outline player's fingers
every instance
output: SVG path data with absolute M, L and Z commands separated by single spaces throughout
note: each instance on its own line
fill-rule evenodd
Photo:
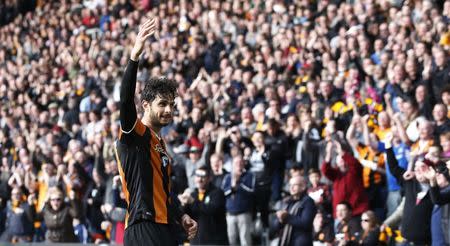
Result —
M 142 28 L 144 28 L 152 24 L 153 23 L 155 23 L 155 19 L 151 18 L 149 19 L 142 24 Z
M 154 31 L 152 32 L 147 33 L 145 36 L 142 37 L 146 40 L 147 39 L 155 33 Z
M 139 34 L 144 35 L 145 35 L 150 31 L 153 29 L 155 29 L 154 24 L 153 26 L 151 25 L 152 26 L 147 26 L 140 30 Z
M 156 30 L 156 24 L 154 23 L 144 29 L 147 31 L 152 31 Z
M 152 19 L 145 22 L 145 23 L 141 25 L 139 29 L 140 31 L 141 32 L 146 30 L 146 28 L 147 30 L 149 26 L 155 23 L 155 21 L 156 20 Z
M 156 28 L 155 24 L 153 24 L 151 25 L 146 27 L 142 29 L 140 33 L 142 33 L 143 36 L 147 35 L 147 34 L 155 31 L 156 29 Z

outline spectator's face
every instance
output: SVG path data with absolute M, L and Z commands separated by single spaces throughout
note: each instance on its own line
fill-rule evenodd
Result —
M 412 104 L 408 101 L 407 101 L 403 103 L 402 108 L 404 113 L 407 118 L 408 118 L 414 114 L 415 110 Z
M 260 147 L 264 145 L 264 137 L 262 133 L 258 132 L 257 132 L 253 135 L 252 140 L 252 141 L 255 147 Z
M 309 96 L 310 94 L 310 97 L 314 95 L 316 95 L 316 86 L 314 82 L 308 82 L 307 87 L 307 92 Z
M 420 102 L 424 102 L 426 94 L 426 90 L 424 86 L 421 85 L 416 88 L 415 95 L 416 101 L 420 103 Z
M 376 39 L 374 46 L 376 51 L 381 51 L 383 48 L 383 41 L 379 39 L 377 41 Z
M 245 123 L 251 123 L 253 120 L 251 109 L 246 107 L 247 108 L 244 108 L 241 112 L 241 118 L 244 124 Z
M 151 102 L 143 101 L 144 112 L 145 110 L 144 117 L 148 118 L 152 125 L 152 126 L 160 128 L 168 125 L 172 121 L 175 104 L 174 98 L 167 97 L 163 97 L 159 95 Z
M 196 175 L 195 177 L 195 181 L 197 188 L 202 190 L 206 189 L 208 185 L 210 180 L 209 179 L 207 175 L 206 174 L 204 175 Z
M 192 111 L 191 116 L 192 118 L 195 122 L 200 120 L 201 116 L 201 110 L 198 108 L 194 108 Z
M 442 93 L 442 97 L 441 95 L 442 101 L 443 103 L 448 106 L 450 105 L 450 94 L 449 92 L 446 92 Z
M 275 100 L 271 100 L 269 103 L 269 105 L 270 109 L 274 112 L 278 112 L 279 106 L 279 102 Z
M 370 228 L 371 230 L 370 225 L 370 220 L 369 216 L 365 213 L 363 213 L 363 215 L 361 217 L 361 226 L 364 231 L 368 231 Z
M 233 172 L 237 174 L 241 174 L 244 168 L 245 163 L 242 157 L 243 156 L 238 155 L 233 158 Z
M 222 169 L 223 163 L 222 165 L 222 160 L 216 155 L 212 155 L 210 159 L 210 162 L 211 168 L 215 174 L 216 173 L 218 172 Z
M 404 76 L 404 69 L 399 65 L 398 65 L 394 67 L 394 78 L 395 82 L 399 83 L 400 82 L 403 80 Z
M 238 143 L 240 140 L 241 134 L 240 136 L 240 131 L 238 127 L 233 127 L 230 132 L 230 136 L 231 140 L 235 143 Z
M 323 96 L 327 96 L 331 95 L 332 91 L 332 87 L 331 83 L 327 82 L 321 82 L 320 85 L 320 89 L 321 93 Z
M 420 43 L 418 44 L 417 44 L 414 51 L 415 51 L 415 55 L 416 57 L 420 57 L 423 56 L 426 50 L 425 44 L 424 43 Z
M 425 163 L 418 161 L 416 161 L 414 169 L 415 177 L 419 183 L 423 183 L 427 182 L 427 179 L 424 174 L 426 172 L 428 168 Z
M 345 221 L 350 218 L 351 214 L 351 212 L 347 207 L 346 205 L 342 204 L 338 204 L 336 207 L 336 218 L 340 221 Z
M 389 115 L 385 112 L 384 111 L 382 112 L 378 115 L 378 121 L 381 127 L 386 128 L 388 128 L 390 126 L 390 122 Z
M 292 115 L 288 117 L 287 122 L 288 123 L 286 123 L 289 128 L 296 128 L 298 126 L 298 122 L 295 116 L 293 115 Z
M 306 184 L 304 178 L 301 176 L 295 176 L 290 179 L 289 184 L 290 195 L 294 196 L 298 196 L 305 191 L 306 187 Z
M 436 104 L 433 110 L 433 117 L 435 121 L 442 121 L 446 119 L 447 117 L 447 111 L 446 107 L 442 104 Z
M 442 67 L 446 65 L 445 63 L 446 59 L 446 56 L 444 52 L 440 51 L 439 50 L 436 54 L 435 58 L 436 64 L 438 67 Z
M 408 60 L 405 65 L 405 69 L 407 73 L 411 76 L 416 75 L 414 74 L 418 71 L 416 71 L 416 66 L 413 60 Z
M 16 201 L 21 201 L 22 199 L 22 193 L 19 188 L 14 188 L 11 192 L 11 198 L 13 202 Z
M 433 131 L 433 126 L 431 122 L 426 121 L 421 123 L 420 123 L 418 128 L 419 128 L 420 139 L 423 140 L 427 140 L 431 138 Z
M 440 143 L 443 151 L 445 153 L 450 151 L 450 137 L 447 135 L 441 135 L 440 139 Z
M 55 193 L 51 194 L 49 198 L 50 204 L 53 210 L 58 211 L 60 208 L 63 202 L 63 198 L 62 193 L 58 192 L 53 192 Z
M 189 158 L 194 161 L 196 161 L 200 159 L 200 155 L 201 156 L 199 151 L 197 150 L 195 151 L 193 151 L 189 152 Z
M 319 184 L 320 180 L 320 174 L 318 173 L 313 173 L 309 175 L 309 179 L 310 183 L 314 186 L 317 186 Z
M 47 175 L 52 176 L 55 174 L 55 166 L 51 164 L 45 163 L 42 165 L 42 169 Z
M 342 159 L 342 155 L 338 155 L 336 158 L 336 164 L 338 168 L 341 172 L 346 172 L 347 170 L 348 169 L 346 164 L 343 158 Z

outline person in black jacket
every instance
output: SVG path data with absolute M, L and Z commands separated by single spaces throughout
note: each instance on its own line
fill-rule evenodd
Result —
M 433 204 L 435 204 L 432 215 L 431 222 L 432 245 L 450 245 L 450 229 L 449 225 L 450 219 L 450 185 L 449 187 L 450 178 L 449 171 L 444 162 L 438 162 L 433 168 L 429 168 L 425 175 L 430 183 L 430 194 Z
M 304 246 L 313 245 L 313 223 L 317 210 L 314 201 L 307 195 L 306 190 L 307 186 L 305 178 L 301 176 L 296 176 L 291 178 L 289 182 L 290 190 L 290 196 L 283 201 L 282 209 L 276 212 L 277 220 L 275 227 L 281 229 L 280 234 L 279 245 L 300 245 Z
M 94 242 L 97 238 L 103 239 L 106 237 L 101 229 L 101 223 L 104 219 L 104 217 L 101 210 L 101 206 L 103 203 L 106 189 L 104 180 L 97 169 L 94 169 L 93 174 L 93 181 L 89 186 L 87 190 L 86 199 L 87 204 L 86 205 L 86 212 L 88 224 L 88 230 Z
M 228 240 L 225 213 L 225 197 L 223 191 L 219 189 L 212 184 L 209 169 L 203 165 L 195 171 L 195 181 L 197 188 L 190 194 L 186 192 L 180 195 L 179 199 L 184 207 L 186 213 L 192 216 L 192 218 L 198 222 L 199 229 L 197 235 L 189 242 L 194 245 L 228 245 Z
M 427 169 L 425 164 L 419 161 L 415 163 L 414 172 L 410 174 L 411 171 L 406 171 L 398 165 L 398 163 L 392 148 L 392 134 L 388 134 L 385 140 L 385 147 L 390 170 L 394 177 L 399 181 L 403 181 L 401 184 L 404 190 L 405 196 L 405 204 L 401 226 L 401 232 L 406 241 L 404 245 L 424 245 L 431 244 L 431 216 L 433 208 L 433 204 L 430 197 L 429 190 L 429 186 L 423 171 Z M 408 178 L 408 176 L 413 176 L 416 178 Z M 406 172 L 405 178 L 403 177 Z

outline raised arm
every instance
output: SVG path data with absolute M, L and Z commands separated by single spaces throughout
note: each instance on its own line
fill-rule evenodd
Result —
M 355 153 L 356 151 L 358 143 L 358 142 L 355 136 L 356 127 L 356 123 L 357 124 L 361 122 L 360 116 L 355 114 L 354 115 L 350 125 L 348 129 L 346 134 L 346 138 L 348 142 L 352 148 Z
M 395 125 L 396 125 L 398 133 L 403 143 L 408 144 L 406 145 L 410 145 L 412 144 L 407 135 L 406 130 L 401 120 L 400 113 L 396 113 L 392 119 L 393 119 Z
M 332 181 L 336 180 L 337 179 L 339 175 L 339 171 L 335 168 L 331 166 L 331 154 L 333 146 L 332 142 L 328 142 L 326 148 L 326 152 L 322 167 L 321 166 L 322 172 L 326 177 Z
M 372 141 L 370 134 L 369 128 L 367 123 L 369 119 L 370 115 L 366 115 L 362 117 L 362 124 L 363 134 L 364 144 L 373 150 L 375 150 L 376 151 L 378 147 L 378 143 L 376 141 Z
M 390 134 L 386 137 L 385 142 L 385 152 L 386 150 L 387 161 L 389 165 L 389 169 L 390 171 L 393 175 L 399 182 L 403 180 L 403 175 L 405 172 L 405 170 L 399 166 L 392 147 L 392 134 Z
M 136 107 L 134 102 L 134 98 L 136 86 L 136 79 L 138 67 L 138 63 L 139 57 L 142 53 L 145 41 L 152 35 L 155 33 L 156 29 L 157 23 L 156 19 L 150 19 L 141 26 L 135 42 L 134 46 L 131 52 L 130 59 L 124 74 L 120 91 L 120 118 L 121 128 L 124 133 L 129 133 L 133 130 L 136 123 L 137 116 Z

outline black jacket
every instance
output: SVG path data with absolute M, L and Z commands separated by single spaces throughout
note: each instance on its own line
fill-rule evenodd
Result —
M 317 211 L 314 201 L 307 195 L 305 193 L 299 200 L 295 200 L 290 197 L 286 198 L 283 202 L 283 207 L 287 210 L 289 214 L 286 220 L 286 224 L 281 224 L 277 219 L 276 221 L 275 228 L 280 229 L 280 245 L 303 245 L 301 246 L 313 245 L 313 221 Z M 292 232 L 291 236 L 287 240 L 287 242 L 282 242 L 283 238 L 283 231 L 286 226 L 292 226 Z M 290 213 L 291 208 L 297 203 L 300 203 L 300 207 L 294 215 Z
M 374 228 L 370 231 L 368 233 L 364 238 L 361 238 L 360 242 L 360 245 L 363 246 L 377 246 L 381 244 L 379 241 L 380 230 L 379 227 L 375 227 L 377 228 Z M 361 231 L 360 234 L 361 237 L 363 236 L 364 232 L 365 231 Z
M 276 157 L 274 153 L 271 150 L 270 146 L 266 146 L 264 152 L 261 156 L 262 161 L 264 165 L 263 170 L 261 171 L 254 170 L 255 166 L 253 166 L 253 160 L 251 156 L 249 162 L 250 167 L 250 171 L 254 173 L 255 174 L 256 182 L 256 187 L 270 185 L 272 182 L 273 175 L 277 164 L 275 159 Z M 256 150 L 257 149 L 253 150 L 252 155 L 257 154 Z
M 317 127 L 312 127 L 308 132 L 302 131 L 301 138 L 297 139 L 295 147 L 294 159 L 297 164 L 303 167 L 305 173 L 307 174 L 309 170 L 313 168 L 318 170 L 319 166 L 320 151 L 323 146 L 321 141 L 320 132 Z M 297 152 L 301 151 L 301 153 Z
M 185 212 L 191 216 L 198 224 L 198 232 L 195 238 L 191 242 L 192 245 L 228 245 L 227 226 L 225 215 L 225 198 L 223 191 L 210 184 L 205 193 L 202 201 L 199 200 L 198 193 L 198 189 L 195 189 L 192 195 L 194 199 L 194 203 L 186 205 Z
M 392 148 L 386 149 L 387 161 L 389 164 L 389 168 L 394 177 L 399 181 L 404 190 L 405 196 L 405 204 L 401 226 L 401 232 L 403 237 L 409 241 L 418 244 L 431 244 L 431 217 L 433 206 L 429 191 L 416 206 L 416 201 L 417 195 L 421 190 L 420 184 L 415 179 L 409 180 L 403 180 L 404 169 L 398 166 L 398 163 Z

